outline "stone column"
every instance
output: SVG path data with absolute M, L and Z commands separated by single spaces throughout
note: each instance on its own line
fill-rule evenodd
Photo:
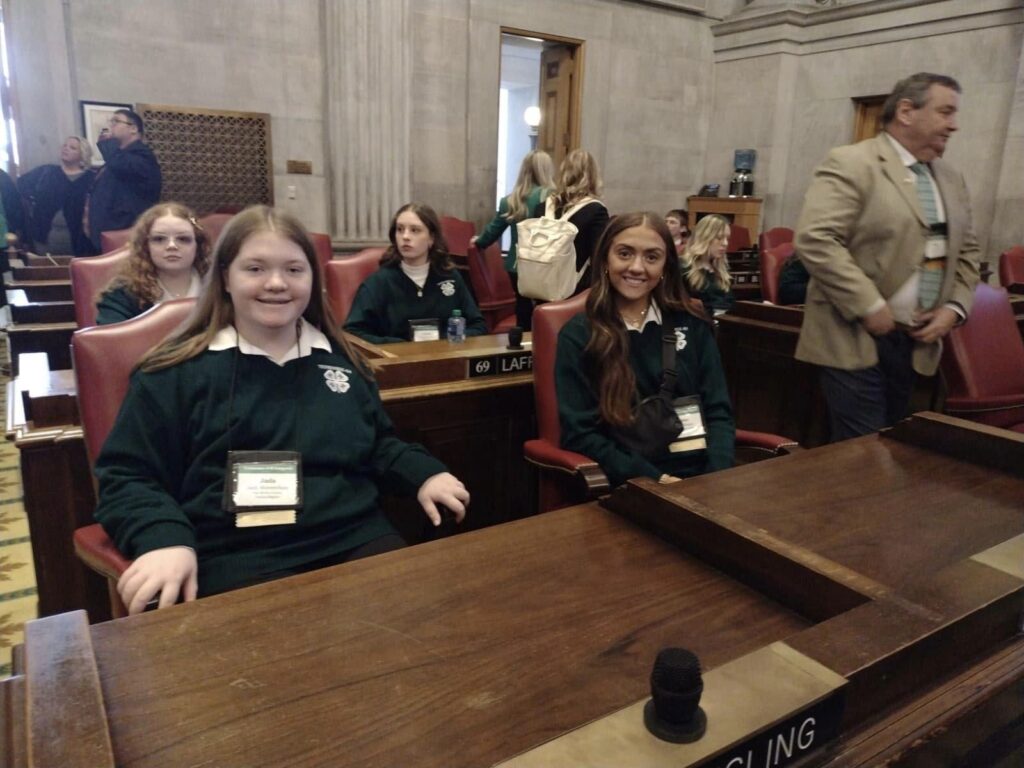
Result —
M 1024 209 L 1024 176 L 1021 172 L 1024 167 L 1024 41 L 1018 60 L 1018 67 L 1013 99 L 1008 120 L 1005 141 L 1002 148 L 1002 160 L 996 182 L 995 208 L 989 241 L 989 249 L 984 255 L 990 257 L 990 264 L 994 274 L 993 282 L 998 282 L 998 259 L 1000 254 L 1012 246 L 1024 244 L 1024 218 L 1021 214 Z
M 330 171 L 330 210 L 333 236 L 344 244 L 385 241 L 392 212 L 409 197 L 409 88 L 411 68 L 411 41 L 408 0 L 329 0 L 325 5 L 326 39 L 326 139 Z

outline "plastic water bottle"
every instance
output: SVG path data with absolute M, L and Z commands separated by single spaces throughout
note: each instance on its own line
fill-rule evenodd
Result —
M 449 342 L 458 343 L 464 342 L 466 337 L 466 321 L 459 309 L 454 309 L 451 316 L 448 320 L 447 327 L 447 338 Z

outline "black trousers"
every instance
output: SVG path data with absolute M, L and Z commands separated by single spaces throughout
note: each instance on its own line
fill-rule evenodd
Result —
M 869 368 L 854 370 L 845 370 L 828 367 L 821 367 L 821 383 L 829 412 L 831 442 L 873 433 L 892 425 L 909 415 L 911 397 L 915 376 L 912 365 L 913 339 L 904 332 L 897 330 L 875 339 L 879 360 L 878 364 Z

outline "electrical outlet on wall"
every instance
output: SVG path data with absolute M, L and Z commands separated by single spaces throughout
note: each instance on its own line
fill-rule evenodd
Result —
M 288 185 L 286 188 L 286 192 L 287 198 L 293 200 L 297 198 L 297 189 L 295 185 Z

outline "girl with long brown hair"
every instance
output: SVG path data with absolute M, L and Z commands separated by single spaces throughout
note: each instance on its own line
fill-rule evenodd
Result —
M 100 496 L 95 516 L 131 563 L 117 587 L 132 614 L 158 595 L 160 607 L 206 595 L 383 552 L 405 544 L 377 508 L 378 486 L 416 495 L 434 525 L 441 523 L 437 505 L 444 505 L 462 519 L 469 496 L 463 485 L 424 449 L 396 438 L 365 363 L 340 335 L 322 295 L 322 283 L 313 243 L 300 223 L 287 213 L 261 206 L 242 211 L 226 225 L 214 254 L 215 265 L 194 313 L 182 330 L 143 358 L 96 465 Z M 244 496 L 271 487 L 281 489 L 273 513 L 249 510 Z
M 393 217 L 389 230 L 390 246 L 381 261 L 381 268 L 360 285 L 345 323 L 345 330 L 375 344 L 382 344 L 414 340 L 410 320 L 436 322 L 440 338 L 445 338 L 447 321 L 457 308 L 466 320 L 466 337 L 487 334 L 486 323 L 465 283 L 452 264 L 437 214 L 427 204 L 409 203 L 401 207 Z
M 594 278 L 584 312 L 571 319 L 559 334 L 555 371 L 563 447 L 595 459 L 615 486 L 632 477 L 645 476 L 666 481 L 725 468 L 733 464 L 735 429 L 722 366 L 709 323 L 691 311 L 670 235 L 661 216 L 640 212 L 615 216 L 602 236 L 592 261 Z M 706 449 L 672 454 L 666 446 L 644 454 L 628 446 L 618 435 L 634 426 L 637 403 L 659 391 L 663 381 L 663 347 L 666 334 L 673 340 L 676 378 L 673 397 L 697 395 L 706 431 Z
M 156 205 L 143 212 L 133 227 L 128 245 L 129 255 L 117 274 L 100 294 L 97 300 L 97 324 L 101 325 L 124 321 L 136 316 L 162 301 L 174 298 L 197 297 L 200 293 L 202 277 L 208 272 L 210 247 L 209 238 L 190 209 L 180 203 L 169 202 Z

